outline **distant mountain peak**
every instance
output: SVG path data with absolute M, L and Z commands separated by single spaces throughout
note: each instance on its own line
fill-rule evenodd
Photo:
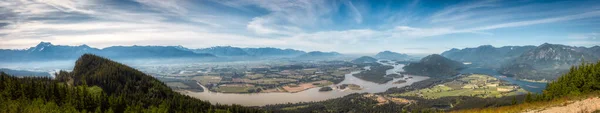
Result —
M 42 51 L 48 47 L 55 46 L 49 42 L 42 42 L 44 41 L 41 42 L 37 45 L 36 46 L 29 49 L 30 52 L 37 51 Z
M 353 60 L 350 62 L 357 63 L 373 63 L 377 62 L 377 59 L 374 58 L 369 56 L 363 56 L 361 57 Z
M 494 46 L 490 45 L 483 45 L 479 46 L 479 48 L 496 48 Z
M 396 60 L 404 60 L 408 59 L 409 56 L 405 54 L 394 52 L 387 50 L 385 51 L 380 52 L 375 55 L 375 58 L 385 59 Z
M 44 41 L 40 42 L 37 46 L 51 46 L 54 45 L 49 42 L 42 42 Z

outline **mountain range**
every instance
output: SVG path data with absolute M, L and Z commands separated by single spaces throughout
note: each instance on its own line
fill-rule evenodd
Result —
M 290 57 L 288 58 L 297 57 L 307 53 L 306 52 L 292 49 L 283 49 L 267 47 L 263 48 L 242 48 L 227 46 L 221 46 L 198 49 L 191 49 L 180 46 L 114 46 L 103 48 L 104 49 L 93 48 L 86 45 L 74 46 L 58 45 L 54 45 L 48 42 L 40 42 L 37 46 L 26 49 L 19 50 L 11 49 L 0 49 L 0 62 L 12 62 L 35 61 L 67 60 L 73 60 L 86 53 L 90 53 L 113 59 L 128 59 L 151 58 L 194 58 L 201 59 L 223 57 L 254 57 L 252 58 L 261 57 L 268 58 Z M 311 55 L 314 56 L 321 56 L 319 55 Z
M 206 53 L 215 55 L 221 57 L 229 57 L 242 56 L 263 57 L 295 57 L 302 54 L 305 54 L 306 52 L 298 50 L 290 49 L 284 49 L 268 47 L 258 48 L 243 48 L 227 46 L 218 46 L 214 47 L 197 49 L 192 49 L 190 50 L 196 53 Z
M 508 62 L 499 70 L 503 74 L 515 76 L 517 78 L 537 80 L 545 79 L 550 80 L 554 80 L 566 72 L 573 66 L 581 64 L 583 62 L 589 63 L 598 61 L 600 58 L 597 54 L 591 51 L 598 51 L 597 46 L 592 48 L 578 47 L 567 46 L 558 44 L 551 44 L 545 43 L 537 47 L 524 53 Z
M 326 52 L 316 51 L 313 51 L 300 55 L 294 58 L 297 58 L 295 59 L 306 60 L 323 59 L 338 57 L 342 55 L 343 54 L 341 54 L 337 52 Z
M 600 57 L 600 46 L 594 46 L 589 48 L 583 47 L 577 47 L 555 44 L 544 43 L 538 46 L 505 46 L 496 48 L 490 45 L 485 45 L 474 48 L 456 49 L 456 48 L 443 52 L 442 56 L 461 62 L 469 62 L 471 67 L 481 67 L 494 69 L 505 75 L 513 76 L 520 79 L 543 80 L 543 79 L 550 80 L 554 80 L 560 75 L 566 73 L 571 66 L 580 64 L 583 59 L 586 62 L 596 62 Z
M 7 62 L 34 61 L 68 60 L 73 60 L 86 53 L 90 53 L 110 58 L 119 59 L 128 59 L 151 58 L 214 58 L 215 56 L 211 54 L 196 53 L 189 51 L 185 51 L 180 49 L 175 46 L 115 46 L 109 47 L 102 49 L 92 48 L 86 45 L 75 46 L 55 45 L 48 42 L 41 42 L 36 46 L 28 49 L 22 50 L 14 50 L 4 49 L 0 50 L 0 61 Z
M 490 45 L 484 45 L 474 48 L 470 48 L 458 49 L 454 48 L 450 50 L 443 52 L 441 55 L 447 58 L 461 62 L 470 62 L 474 66 L 484 67 L 489 68 L 498 68 L 502 66 L 506 62 L 518 57 L 523 53 L 527 51 L 531 50 L 535 48 L 535 46 L 507 46 L 496 48 Z

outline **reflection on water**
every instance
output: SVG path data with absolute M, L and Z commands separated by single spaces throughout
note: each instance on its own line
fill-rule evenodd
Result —
M 329 99 L 341 97 L 354 93 L 361 93 L 365 92 L 374 93 L 383 92 L 390 88 L 395 87 L 402 87 L 407 86 L 415 82 L 421 81 L 429 78 L 428 77 L 420 76 L 406 75 L 405 78 L 397 78 L 387 83 L 383 84 L 379 84 L 362 80 L 351 75 L 361 71 L 356 71 L 345 75 L 345 80 L 338 84 L 356 84 L 361 86 L 364 90 L 341 90 L 337 89 L 327 92 L 318 92 L 319 88 L 314 88 L 306 90 L 301 92 L 293 93 L 263 93 L 241 94 L 223 93 L 211 92 L 207 90 L 204 92 L 186 92 L 186 94 L 199 99 L 204 100 L 210 101 L 211 103 L 228 104 L 238 104 L 246 106 L 261 106 L 269 104 L 294 103 L 301 102 L 317 101 L 321 101 Z M 402 71 L 403 64 L 398 65 L 383 63 L 381 64 L 388 65 L 393 65 L 395 68 L 388 70 L 388 74 L 397 72 Z M 401 79 L 403 80 L 409 77 L 413 77 L 412 79 L 408 79 L 406 83 L 398 84 L 393 84 L 393 82 Z M 330 86 L 335 89 L 334 85 Z
M 518 80 L 514 78 L 510 77 L 503 76 L 503 75 L 494 70 L 485 68 L 468 68 L 461 70 L 462 75 L 463 74 L 467 74 L 471 73 L 482 74 L 490 75 L 499 79 L 502 80 L 510 82 L 510 83 L 518 85 L 528 91 L 536 93 L 541 93 L 543 89 L 545 89 L 547 83 L 530 82 L 526 81 Z

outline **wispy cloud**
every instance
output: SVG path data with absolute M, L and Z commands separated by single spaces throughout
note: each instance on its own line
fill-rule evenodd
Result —
M 439 45 L 454 38 L 467 39 L 461 47 L 502 40 L 519 40 L 511 36 L 528 34 L 528 30 L 541 30 L 537 29 L 515 30 L 510 29 L 524 29 L 528 26 L 543 25 L 560 25 L 560 23 L 575 23 L 579 21 L 594 22 L 599 20 L 600 9 L 594 7 L 599 2 L 589 1 L 556 1 L 548 2 L 526 1 L 462 1 L 447 3 L 413 0 L 415 1 L 369 1 L 365 4 L 358 1 L 332 1 L 286 0 L 269 1 L 259 0 L 215 0 L 203 1 L 181 0 L 133 0 L 124 2 L 119 1 L 77 0 L 51 0 L 47 1 L 31 0 L 0 1 L 0 48 L 25 48 L 42 41 L 49 41 L 60 44 L 86 44 L 99 47 L 114 45 L 182 45 L 190 47 L 205 47 L 217 45 L 248 46 L 268 46 L 314 50 L 349 52 L 358 52 L 396 49 L 414 52 L 419 52 L 415 48 L 431 47 L 427 52 L 439 52 L 447 48 Z M 587 29 L 579 32 L 594 32 L 589 28 L 597 28 L 589 24 L 577 24 L 577 29 L 571 30 L 559 30 L 569 28 L 543 28 L 560 32 L 550 34 L 562 38 L 574 31 Z M 597 36 L 590 36 L 596 38 L 571 39 L 572 44 L 583 45 L 598 44 Z
M 351 1 L 348 1 L 347 4 L 352 12 L 352 13 L 354 17 L 355 22 L 358 23 L 362 23 L 362 17 L 363 19 L 361 12 L 359 12 L 359 10 L 355 7 Z
M 134 0 L 137 2 L 146 6 L 151 9 L 158 11 L 165 12 L 173 13 L 177 14 L 182 15 L 186 14 L 188 11 L 187 7 L 186 9 L 186 4 L 188 4 L 188 1 L 186 0 Z

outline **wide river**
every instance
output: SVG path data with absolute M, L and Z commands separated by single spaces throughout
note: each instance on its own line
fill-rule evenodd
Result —
M 362 90 L 349 90 L 351 89 L 343 90 L 335 89 L 331 91 L 325 92 L 320 92 L 318 88 L 312 88 L 301 92 L 293 93 L 259 93 L 243 94 L 225 93 L 211 92 L 207 90 L 203 92 L 192 92 L 188 91 L 184 93 L 190 96 L 203 100 L 210 101 L 211 103 L 228 104 L 237 104 L 245 106 L 262 106 L 270 104 L 296 103 L 300 102 L 321 101 L 329 99 L 337 98 L 345 96 L 354 93 L 362 93 L 366 92 L 371 93 L 376 93 L 383 92 L 390 88 L 395 87 L 402 87 L 410 85 L 416 82 L 428 79 L 428 77 L 421 76 L 407 75 L 403 78 L 397 78 L 392 81 L 388 82 L 384 84 L 379 84 L 367 81 L 357 78 L 352 75 L 360 72 L 361 71 L 356 71 L 345 75 L 345 79 L 341 83 L 331 86 L 333 89 L 336 85 L 343 84 L 356 84 L 361 86 Z M 389 74 L 396 73 L 402 71 L 403 64 L 394 64 L 382 63 L 381 64 L 394 66 L 394 68 L 386 71 L 388 72 L 385 73 Z M 398 84 L 394 84 L 392 83 L 398 80 L 402 80 L 406 79 L 406 83 Z M 408 79 L 408 77 L 413 77 L 412 79 Z

